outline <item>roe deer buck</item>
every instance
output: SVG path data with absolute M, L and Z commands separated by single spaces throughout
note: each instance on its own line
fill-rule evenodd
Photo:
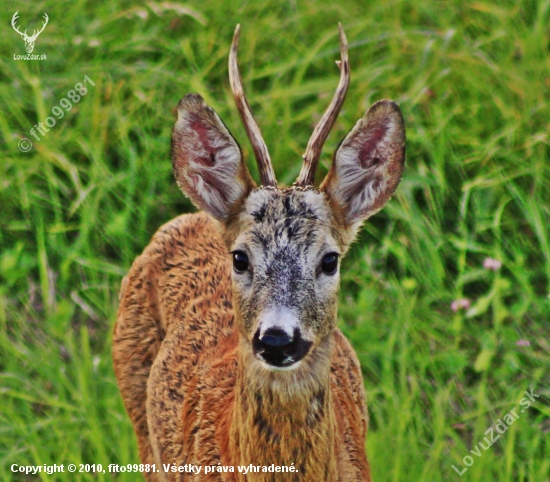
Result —
M 298 481 L 331 482 L 371 481 L 365 447 L 367 424 L 366 403 L 360 365 L 349 343 L 336 326 L 340 259 L 344 256 L 363 221 L 382 208 L 398 186 L 404 167 L 405 126 L 397 104 L 385 99 L 374 104 L 338 147 L 330 172 L 318 190 L 312 183 L 323 145 L 343 103 L 349 83 L 349 67 L 346 37 L 340 25 L 341 77 L 334 98 L 309 141 L 298 181 L 290 188 L 278 188 L 269 155 L 245 97 L 237 64 L 238 25 L 229 56 L 230 85 L 260 168 L 262 187 L 256 187 L 244 164 L 239 147 L 215 112 L 196 94 L 187 95 L 179 102 L 172 137 L 172 161 L 177 184 L 196 206 L 207 212 L 181 216 L 161 227 L 123 281 L 114 339 L 113 356 L 119 387 L 136 432 L 143 464 L 156 464 L 155 470 L 146 474 L 148 481 L 199 480 L 232 481 Z M 297 471 L 239 473 L 238 466 L 287 466 Z M 176 468 L 189 464 L 203 467 L 199 474 L 165 471 L 164 463 Z M 231 468 L 234 472 L 211 472 L 211 466 Z

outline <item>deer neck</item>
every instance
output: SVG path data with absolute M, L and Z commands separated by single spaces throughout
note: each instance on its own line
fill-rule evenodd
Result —
M 230 453 L 238 465 L 269 466 L 294 466 L 298 472 L 299 480 L 332 482 L 337 479 L 335 449 L 335 418 L 330 383 L 330 363 L 332 348 L 332 335 L 319 346 L 304 360 L 302 365 L 293 371 L 269 371 L 262 367 L 254 357 L 247 343 L 241 338 L 239 350 L 235 397 L 235 409 L 233 415 L 230 440 Z M 273 480 L 273 473 L 254 473 L 254 481 Z M 295 480 L 296 474 L 280 474 L 280 480 Z

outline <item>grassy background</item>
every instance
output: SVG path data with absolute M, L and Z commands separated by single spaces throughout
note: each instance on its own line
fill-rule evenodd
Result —
M 396 196 L 364 229 L 344 264 L 340 310 L 341 326 L 354 345 L 362 364 L 372 420 L 367 446 L 375 481 L 550 481 L 550 59 L 550 1 L 353 1 L 225 2 L 192 0 L 186 4 L 72 1 L 23 3 L 7 0 L 2 7 L 3 38 L 0 55 L 0 480 L 25 480 L 11 475 L 10 464 L 138 463 L 136 443 L 113 376 L 110 348 L 120 280 L 158 227 L 176 215 L 194 209 L 175 187 L 169 160 L 169 141 L 176 103 L 186 92 L 200 92 L 225 121 L 250 159 L 251 150 L 229 92 L 226 61 L 235 23 L 242 23 L 240 61 L 247 94 L 272 155 L 279 181 L 289 185 L 298 174 L 302 153 L 314 125 L 326 107 L 339 79 L 334 61 L 338 56 L 337 21 L 343 22 L 350 44 L 352 81 L 345 106 L 327 143 L 318 176 L 325 175 L 336 145 L 373 101 L 389 97 L 399 102 L 407 123 L 407 169 Z M 484 436 L 484 431 L 517 405 L 530 386 L 540 397 L 509 430 L 460 477 L 454 470 Z M 38 143 L 28 133 L 86 75 L 97 84 Z M 8 23 L 18 9 L 22 30 L 39 26 L 43 11 L 51 18 L 33 53 L 48 55 L 46 61 L 15 61 L 13 54 L 25 54 L 23 42 Z M 108 474 L 40 477 L 40 480 L 112 480 Z M 35 142 L 32 151 L 22 154 L 16 145 L 23 136 Z M 482 268 L 487 256 L 503 262 L 498 272 Z M 471 308 L 452 312 L 452 300 L 469 298 Z M 116 480 L 137 480 L 127 473 Z

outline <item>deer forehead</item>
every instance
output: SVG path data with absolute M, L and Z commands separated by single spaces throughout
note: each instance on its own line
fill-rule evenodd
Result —
M 241 246 L 245 246 L 260 259 L 268 260 L 283 256 L 293 256 L 295 263 L 310 262 L 322 249 L 339 250 L 332 236 L 332 214 L 323 193 L 313 188 L 290 188 L 283 190 L 263 187 L 253 191 L 246 200 L 240 218 L 241 232 L 233 244 L 233 250 Z

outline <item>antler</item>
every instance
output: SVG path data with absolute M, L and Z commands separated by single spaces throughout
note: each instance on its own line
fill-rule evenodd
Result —
M 19 33 L 22 37 L 27 37 L 26 33 L 26 29 L 24 33 L 20 32 L 20 31 L 16 25 L 16 21 L 18 20 L 18 11 L 16 11 L 12 18 L 11 24 L 14 30 Z
M 232 91 L 236 105 L 252 146 L 257 162 L 261 179 L 262 185 L 269 186 L 276 186 L 277 184 L 274 171 L 268 151 L 258 126 L 253 117 L 251 110 L 244 93 L 242 82 L 238 67 L 237 54 L 240 31 L 240 25 L 237 25 L 235 31 L 229 57 L 229 78 Z
M 14 29 L 15 30 L 26 40 L 35 40 L 38 36 L 44 29 L 48 23 L 49 19 L 48 15 L 46 13 L 44 14 L 45 22 L 43 22 L 43 26 L 42 27 L 39 31 L 33 30 L 33 35 L 29 37 L 26 33 L 26 29 L 24 33 L 20 32 L 20 31 L 16 25 L 16 21 L 18 20 L 18 11 L 16 11 L 12 18 L 12 20 L 11 24 Z
M 334 96 L 331 103 L 323 116 L 315 128 L 303 156 L 304 162 L 301 170 L 295 185 L 300 186 L 313 185 L 314 179 L 315 171 L 319 161 L 323 145 L 340 111 L 345 99 L 350 80 L 350 69 L 348 55 L 348 43 L 343 28 L 339 22 L 339 34 L 340 40 L 341 60 L 336 62 L 341 72 L 340 80 Z
M 42 28 L 37 32 L 36 30 L 33 30 L 33 34 L 31 38 L 35 40 L 38 36 L 45 28 L 48 23 L 49 19 L 48 15 L 45 13 L 44 15 L 45 21 L 43 24 Z

